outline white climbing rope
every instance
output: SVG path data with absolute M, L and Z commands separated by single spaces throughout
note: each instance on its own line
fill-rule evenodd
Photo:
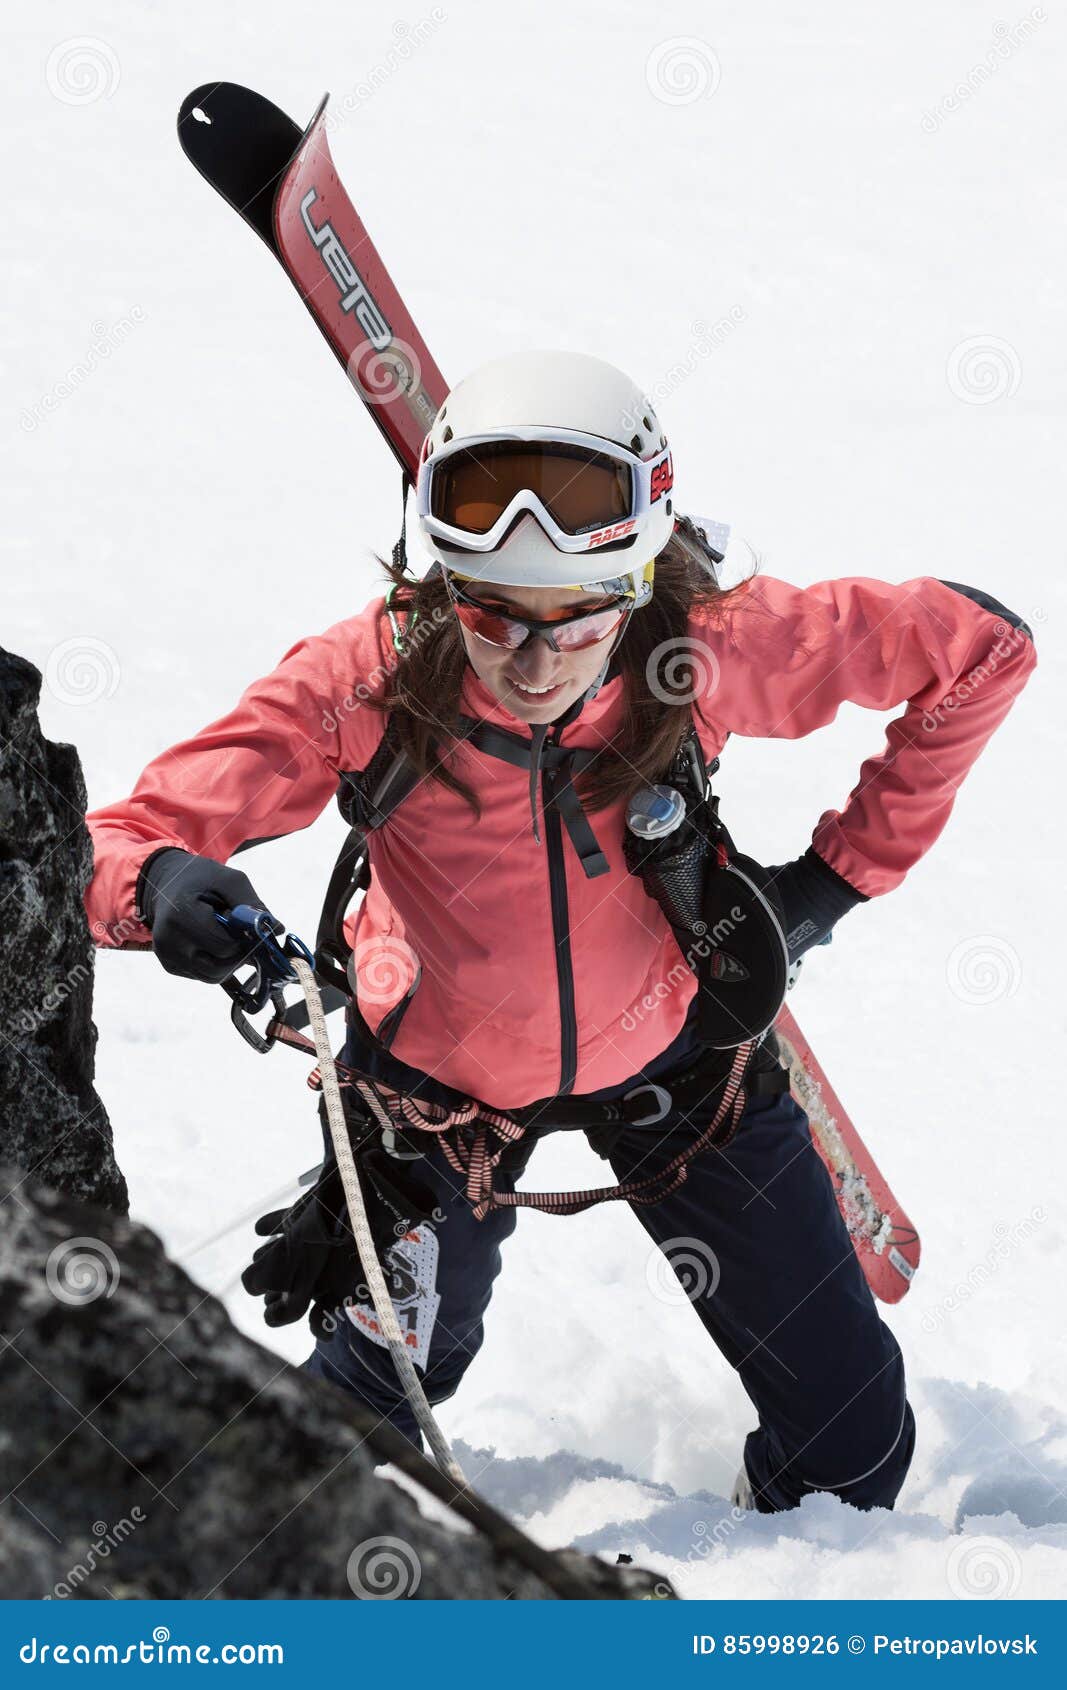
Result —
M 404 1341 L 373 1241 L 359 1177 L 350 1142 L 321 997 L 311 968 L 301 957 L 290 958 L 305 997 L 318 1062 L 331 1137 L 345 1194 L 351 1227 L 378 1320 L 395 1368 L 420 1428 L 438 1466 L 459 1486 L 468 1491 L 468 1482 L 432 1412 Z M 380 1107 L 368 1090 L 364 1095 L 380 1118 Z

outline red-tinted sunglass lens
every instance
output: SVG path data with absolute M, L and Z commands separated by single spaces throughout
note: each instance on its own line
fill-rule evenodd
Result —
M 556 641 L 561 650 L 579 650 L 600 642 L 617 629 L 626 613 L 626 605 L 611 607 L 566 623 L 553 630 Z
M 581 650 L 598 643 L 618 628 L 626 612 L 626 605 L 613 605 L 593 614 L 561 619 L 553 625 L 553 635 L 561 652 Z M 494 610 L 457 602 L 454 607 L 461 623 L 472 632 L 488 642 L 506 649 L 515 649 L 522 645 L 529 632 L 528 624 Z
M 492 644 L 509 649 L 515 649 L 523 643 L 528 631 L 523 624 L 494 611 L 478 608 L 462 603 L 455 603 L 454 607 L 459 620 L 470 631 Z

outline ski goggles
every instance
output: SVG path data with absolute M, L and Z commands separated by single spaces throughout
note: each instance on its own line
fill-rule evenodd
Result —
M 427 533 L 476 553 L 498 548 L 520 512 L 531 512 L 559 551 L 577 553 L 639 534 L 643 518 L 674 486 L 670 449 L 647 461 L 597 435 L 530 426 L 519 437 L 514 433 L 491 433 L 440 447 L 423 464 L 418 483 L 418 516 Z
M 597 644 L 618 630 L 635 605 L 633 595 L 626 595 L 606 605 L 571 612 L 563 611 L 548 619 L 530 618 L 482 601 L 467 594 L 450 573 L 445 571 L 445 580 L 458 620 L 473 634 L 498 648 L 516 650 L 522 648 L 532 636 L 544 638 L 551 649 L 558 652 L 579 651 Z

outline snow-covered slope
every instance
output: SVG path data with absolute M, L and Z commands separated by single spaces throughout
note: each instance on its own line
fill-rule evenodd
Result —
M 754 546 L 766 572 L 804 583 L 852 572 L 897 580 L 928 573 L 985 587 L 1032 621 L 1043 661 L 1032 686 L 968 781 L 944 837 L 898 892 L 853 914 L 804 977 L 795 1011 L 925 1236 L 922 1274 L 891 1320 L 907 1355 L 920 1428 L 916 1460 L 895 1516 L 860 1517 L 819 1496 L 789 1519 L 744 1518 L 719 1531 L 751 1410 L 687 1305 L 649 1292 L 646 1237 L 628 1212 L 608 1209 L 568 1221 L 523 1214 L 490 1315 L 487 1342 L 442 1423 L 484 1456 L 473 1469 L 545 1537 L 649 1556 L 694 1595 L 964 1593 L 986 1567 L 1023 1597 L 1063 1590 L 1067 1502 L 1061 1292 L 1064 1263 L 1061 943 L 1062 427 L 1065 375 L 1062 192 L 1064 20 L 1035 12 L 1000 24 L 965 2 L 871 12 L 835 2 L 647 6 L 554 0 L 523 10 L 470 0 L 395 16 L 316 0 L 302 6 L 151 8 L 107 0 L 92 11 L 60 0 L 11 20 L 3 70 L 11 172 L 5 222 L 4 641 L 45 670 L 44 730 L 79 745 L 94 805 L 125 793 L 148 758 L 221 712 L 295 640 L 366 603 L 398 522 L 397 480 L 380 443 L 280 273 L 181 157 L 172 128 L 180 98 L 214 74 L 250 83 L 302 120 L 329 86 L 339 115 L 332 142 L 340 170 L 447 375 L 521 344 L 579 347 L 623 364 L 650 388 L 671 431 L 681 507 L 732 520 L 736 568 Z M 270 1337 L 236 1277 L 253 1244 L 251 1225 L 204 1245 L 239 1213 L 258 1212 L 318 1156 L 319 1130 L 296 1058 L 255 1058 L 230 1031 L 221 993 L 168 978 L 148 956 L 105 955 L 98 970 L 99 1077 L 137 1213 L 227 1302 L 243 1327 L 298 1360 L 310 1346 L 303 1332 Z M 832 729 L 802 743 L 731 744 L 726 803 L 731 829 L 768 861 L 800 852 L 820 812 L 841 802 L 883 729 L 876 716 L 845 709 Z M 341 825 L 332 814 L 241 862 L 295 931 L 311 933 Z M 562 1140 L 540 1146 L 532 1173 L 543 1187 L 601 1178 L 604 1165 Z

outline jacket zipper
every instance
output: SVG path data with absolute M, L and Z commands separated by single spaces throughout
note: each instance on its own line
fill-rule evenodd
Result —
M 549 873 L 552 922 L 555 947 L 561 1026 L 561 1069 L 558 1095 L 568 1095 L 575 1084 L 577 1062 L 577 1032 L 568 902 L 561 819 L 558 809 L 547 802 L 547 780 L 542 774 L 543 813 Z

